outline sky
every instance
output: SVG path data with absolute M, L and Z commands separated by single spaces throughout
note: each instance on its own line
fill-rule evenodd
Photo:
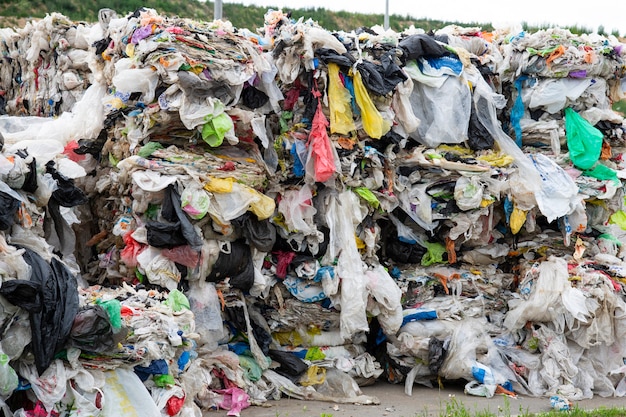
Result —
M 505 1 L 483 0 L 325 0 L 221 0 L 225 3 L 228 2 L 265 7 L 281 8 L 285 10 L 292 8 L 320 7 L 330 10 L 341 10 L 364 13 L 385 13 L 386 1 L 389 1 L 389 14 L 409 15 L 418 18 L 464 22 L 482 22 L 491 23 L 496 27 L 506 27 L 518 24 L 526 23 L 532 26 L 551 24 L 558 26 L 576 26 L 586 28 L 595 33 L 600 25 L 604 27 L 604 31 L 609 34 L 616 30 L 623 36 L 626 35 L 626 0 L 598 0 L 587 2 L 544 0 Z

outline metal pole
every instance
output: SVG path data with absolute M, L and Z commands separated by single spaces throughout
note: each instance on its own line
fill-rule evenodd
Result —
M 389 29 L 389 0 L 384 0 L 386 1 L 385 6 L 384 25 L 384 29 L 387 30 Z
M 214 19 L 217 20 L 221 20 L 222 18 L 222 0 L 215 0 L 214 7 Z

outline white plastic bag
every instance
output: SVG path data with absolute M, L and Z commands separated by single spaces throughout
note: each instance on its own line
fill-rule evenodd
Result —
M 378 319 L 385 334 L 392 335 L 396 334 L 402 325 L 403 319 L 403 311 L 401 303 L 402 291 L 393 279 L 381 264 L 371 270 L 366 271 L 367 283 L 366 287 L 370 296 L 368 303 L 368 311 L 377 315 Z
M 190 308 L 194 315 L 196 323 L 196 332 L 200 334 L 199 345 L 205 344 L 213 350 L 217 348 L 218 342 L 224 335 L 223 322 L 219 298 L 217 292 L 213 283 L 201 279 L 189 282 L 189 289 L 186 294 L 190 304 Z
M 454 192 L 454 197 L 457 205 L 461 210 L 465 211 L 479 208 L 483 198 L 484 186 L 480 181 L 480 179 L 476 176 L 467 177 L 462 175 L 456 182 Z
M 140 92 L 143 96 L 142 98 L 147 105 L 154 100 L 156 88 L 159 81 L 159 74 L 151 67 L 145 68 L 128 68 L 119 70 L 111 81 L 118 91 L 126 93 Z M 118 64 L 124 61 L 123 59 L 117 62 Z
M 340 315 L 340 321 L 341 335 L 347 340 L 359 331 L 367 331 L 369 327 L 366 315 L 366 304 L 367 292 L 365 280 L 363 280 L 364 270 L 363 263 L 357 248 L 354 233 L 355 228 L 363 219 L 358 198 L 352 191 L 345 191 L 338 195 L 330 197 L 326 213 L 326 220 L 330 230 L 330 236 L 329 247 L 325 257 L 330 258 L 330 262 L 337 261 L 335 272 L 341 280 Z
M 106 383 L 103 388 L 105 403 L 102 412 L 102 417 L 161 417 L 161 414 L 147 389 L 136 374 L 130 369 L 120 367 L 110 371 L 105 372 Z
M 435 147 L 443 143 L 456 144 L 467 140 L 467 136 L 471 112 L 472 94 L 466 81 L 462 78 L 451 76 L 429 78 L 442 78 L 446 80 L 438 87 L 433 87 L 416 81 L 410 100 L 414 114 L 421 122 L 411 137 L 428 146 Z
M 305 235 L 309 235 L 316 232 L 314 220 L 313 219 L 318 210 L 313 206 L 312 201 L 313 197 L 311 188 L 308 184 L 304 184 L 298 190 L 285 190 L 278 204 L 278 211 L 284 216 L 285 222 L 290 232 L 300 232 Z

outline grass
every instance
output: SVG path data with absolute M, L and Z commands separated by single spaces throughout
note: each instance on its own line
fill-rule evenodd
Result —
M 575 406 L 570 410 L 566 411 L 552 411 L 540 413 L 532 413 L 525 410 L 520 406 L 520 409 L 514 412 L 511 411 L 509 402 L 505 400 L 504 408 L 499 406 L 497 412 L 493 412 L 489 410 L 477 411 L 471 411 L 460 401 L 453 397 L 445 406 L 445 409 L 439 413 L 438 417 L 510 417 L 514 416 L 519 417 L 611 417 L 626 417 L 626 408 L 621 407 L 617 408 L 608 408 L 602 407 L 591 410 L 582 409 Z M 432 415 L 426 412 L 421 414 L 417 414 L 413 417 L 427 417 Z
M 512 411 L 508 399 L 504 399 L 504 406 L 498 406 L 497 411 L 483 410 L 470 410 L 460 401 L 453 397 L 445 404 L 444 409 L 437 414 L 430 413 L 426 410 L 408 417 L 626 417 L 626 407 L 601 407 L 591 410 L 582 409 L 575 405 L 571 410 L 565 411 L 559 411 L 555 410 L 547 412 L 535 413 L 524 410 L 520 404 L 519 409 Z M 289 413 L 284 414 L 277 410 L 276 417 L 291 417 Z M 322 412 L 319 417 L 334 417 L 333 413 L 326 413 Z M 308 410 L 306 405 L 302 411 L 304 416 Z M 402 415 L 398 417 L 407 417 Z

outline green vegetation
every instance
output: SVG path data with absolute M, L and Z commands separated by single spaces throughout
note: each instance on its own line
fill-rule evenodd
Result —
M 0 27 L 17 26 L 28 20 L 45 17 L 46 14 L 58 12 L 75 21 L 93 22 L 97 20 L 98 10 L 105 8 L 113 9 L 121 15 L 125 15 L 142 7 L 152 8 L 161 14 L 208 21 L 213 20 L 213 2 L 202 2 L 195 0 L 0 0 Z M 384 14 L 371 14 L 353 13 L 342 11 L 332 12 L 322 8 L 307 8 L 303 9 L 283 9 L 284 12 L 291 12 L 291 17 L 295 19 L 302 17 L 318 22 L 321 26 L 331 31 L 338 30 L 350 31 L 360 28 L 383 24 Z M 222 6 L 224 20 L 228 20 L 237 28 L 246 28 L 253 31 L 263 26 L 264 16 L 268 9 L 278 9 L 278 6 L 268 8 L 224 2 Z M 408 14 L 404 16 L 396 15 L 389 15 L 389 26 L 396 31 L 402 31 L 412 25 L 427 31 L 439 29 L 447 25 L 454 24 L 465 27 L 478 27 L 485 31 L 494 30 L 490 22 L 460 22 L 433 20 L 413 17 Z M 567 28 L 573 33 L 579 34 L 594 32 L 591 28 L 576 26 Z M 522 22 L 523 29 L 531 32 L 550 27 L 555 25 L 544 25 L 540 27 L 532 27 Z M 604 31 L 603 27 L 598 29 Z
M 513 416 L 522 417 L 615 417 L 626 417 L 626 408 L 606 408 L 602 407 L 594 410 L 585 410 L 574 406 L 571 410 L 565 411 L 559 411 L 555 410 L 543 413 L 531 413 L 521 407 L 517 410 L 511 410 L 509 401 L 505 401 L 504 407 L 498 406 L 498 409 L 492 412 L 489 409 L 480 411 L 478 410 L 473 411 L 468 409 L 463 402 L 453 398 L 445 404 L 445 408 L 439 413 L 438 417 L 509 417 Z M 432 414 L 427 412 L 422 413 L 418 413 L 413 417 L 427 417 Z

